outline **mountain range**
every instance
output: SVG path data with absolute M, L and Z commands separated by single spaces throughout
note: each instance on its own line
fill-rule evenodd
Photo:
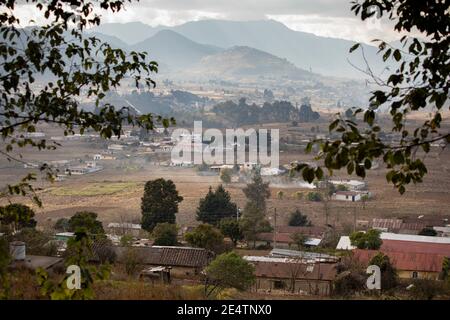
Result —
M 129 48 L 147 51 L 152 57 L 173 69 L 177 69 L 190 67 L 204 58 L 234 47 L 249 47 L 292 62 L 296 67 L 302 69 L 328 76 L 361 79 L 367 76 L 355 68 L 352 64 L 365 70 L 366 66 L 362 55 L 357 52 L 349 55 L 349 49 L 355 43 L 347 40 L 323 37 L 290 29 L 283 24 L 274 20 L 246 21 L 201 20 L 195 21 L 172 27 L 164 26 L 154 27 L 138 22 L 120 24 L 114 23 L 101 25 L 92 30 L 98 34 L 103 34 L 121 45 L 126 44 Z M 371 67 L 376 72 L 380 72 L 384 66 L 381 58 L 377 56 L 377 48 L 363 43 L 365 56 Z

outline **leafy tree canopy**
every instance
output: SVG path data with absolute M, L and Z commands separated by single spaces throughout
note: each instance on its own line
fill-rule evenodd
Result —
M 351 244 L 355 246 L 359 249 L 362 249 L 377 250 L 381 247 L 382 243 L 382 241 L 380 237 L 380 231 L 373 229 L 371 229 L 366 232 L 358 231 L 360 232 L 355 232 L 350 235 Z
M 367 64 L 367 73 L 378 88 L 372 92 L 368 109 L 358 108 L 353 112 L 353 117 L 360 117 L 355 121 L 338 116 L 329 126 L 330 133 L 339 134 L 340 138 L 333 140 L 316 140 L 307 145 L 306 151 L 311 153 L 314 143 L 320 147 L 318 158 L 323 161 L 330 174 L 335 170 L 345 168 L 349 174 L 354 174 L 363 178 L 375 159 L 382 158 L 388 169 L 386 179 L 403 195 L 408 184 L 421 182 L 427 171 L 423 156 L 429 152 L 432 143 L 440 141 L 444 149 L 450 141 L 450 134 L 447 129 L 441 127 L 445 110 L 449 110 L 448 97 L 450 85 L 450 69 L 449 65 L 450 55 L 450 3 L 446 1 L 425 0 L 421 1 L 399 0 L 358 0 L 352 2 L 351 10 L 364 21 L 375 16 L 388 18 L 394 25 L 394 30 L 405 35 L 401 39 L 400 48 L 381 40 L 374 40 L 378 46 L 380 55 L 384 61 L 392 60 L 395 64 L 395 70 L 385 77 L 377 76 Z M 382 139 L 382 129 L 379 124 L 380 110 L 388 110 L 391 121 L 391 130 L 399 136 L 399 142 L 392 143 Z M 313 168 L 304 163 L 296 167 L 302 174 L 305 180 L 312 182 L 316 176 L 320 180 L 324 173 L 321 167 Z M 405 125 L 409 116 L 427 110 L 431 116 L 419 125 L 411 129 Z M 364 58 L 364 50 L 358 43 L 350 49 L 350 53 L 360 48 Z
M 227 219 L 222 219 L 220 222 L 219 227 L 223 235 L 229 237 L 233 242 L 235 247 L 238 241 L 243 239 L 243 234 L 241 228 L 239 224 L 239 221 L 233 218 L 225 218 Z
M 235 288 L 239 290 L 246 290 L 255 282 L 254 267 L 248 262 L 234 252 L 220 254 L 216 259 L 212 261 L 206 269 L 207 280 L 210 285 L 209 293 L 213 292 L 217 288 Z
M 437 234 L 436 230 L 435 230 L 431 227 L 426 227 L 422 229 L 419 233 L 419 235 L 428 236 L 437 236 Z
M 171 224 L 175 224 L 176 217 L 175 216 L 178 211 L 178 205 L 183 199 L 183 197 L 179 196 L 176 186 L 172 180 L 166 180 L 162 178 L 149 181 L 145 184 L 141 205 L 142 217 L 142 227 L 143 229 L 151 232 L 156 225 L 157 224 L 166 222 Z
M 220 252 L 223 251 L 224 245 L 224 241 L 223 243 L 224 238 L 222 234 L 219 230 L 208 224 L 201 224 L 195 228 L 192 232 L 188 232 L 185 236 L 185 240 L 192 246 L 202 248 L 216 252 Z
M 3 143 L 0 152 L 7 160 L 24 161 L 12 153 L 14 149 L 30 146 L 39 150 L 57 148 L 57 143 L 50 144 L 44 139 L 31 139 L 27 134 L 36 131 L 38 126 L 43 123 L 56 124 L 64 130 L 64 134 L 83 133 L 87 130 L 93 130 L 105 138 L 109 138 L 113 135 L 121 136 L 123 124 L 129 124 L 152 130 L 156 121 L 166 126 L 174 119 L 166 119 L 150 114 L 138 115 L 127 107 L 103 102 L 110 89 L 118 88 L 124 80 L 130 81 L 138 88 L 151 88 L 156 85 L 150 76 L 158 70 L 157 62 L 148 60 L 145 52 L 125 51 L 114 48 L 94 36 L 88 36 L 84 31 L 89 28 L 100 24 L 102 13 L 110 12 L 115 13 L 123 9 L 126 0 L 84 0 L 80 1 L 66 0 L 45 1 L 33 0 L 27 1 L 33 13 L 42 15 L 43 24 L 35 27 L 21 28 L 23 24 L 30 21 L 20 21 L 18 16 L 19 0 L 0 1 L 0 64 L 2 72 L 0 79 L 0 136 Z M 9 185 L 1 195 L 30 194 L 38 205 L 42 205 L 30 182 L 36 179 L 35 174 L 30 173 L 15 185 Z M 91 101 L 96 107 L 96 113 L 79 107 L 81 99 Z M 40 168 L 50 180 L 55 175 L 49 166 L 45 165 Z
M 381 286 L 382 290 L 388 290 L 395 287 L 398 283 L 398 277 L 395 269 L 390 260 L 388 256 L 380 252 L 371 259 L 368 265 L 376 265 L 380 267 L 381 275 Z
M 220 185 L 213 191 L 211 186 L 205 198 L 200 199 L 199 204 L 197 211 L 197 220 L 217 226 L 223 218 L 235 217 L 237 212 L 237 207 L 235 203 L 231 202 L 231 198 L 229 193 L 224 189 L 222 185 Z
M 4 207 L 0 207 L 0 223 L 4 225 L 12 226 L 14 230 L 25 228 L 35 228 L 37 223 L 35 219 L 34 220 L 35 212 L 31 208 L 25 205 L 18 203 L 14 203 Z
M 252 180 L 252 182 L 248 184 L 243 190 L 244 193 L 249 202 L 251 202 L 259 210 L 264 214 L 266 210 L 266 199 L 270 198 L 270 194 L 269 182 L 263 182 L 260 172 L 260 170 L 254 170 Z
M 82 211 L 84 212 L 79 212 L 72 216 L 69 220 L 69 231 L 75 232 L 79 229 L 83 229 L 90 235 L 97 236 L 101 236 L 105 234 L 102 223 L 101 221 L 97 220 L 97 214 L 93 212 Z
M 177 227 L 175 224 L 165 223 L 158 223 L 155 227 L 152 232 L 152 236 L 154 239 L 154 245 L 167 246 L 174 246 L 178 244 L 177 238 L 178 232 Z
M 288 221 L 289 226 L 306 226 L 311 225 L 311 222 L 309 221 L 307 216 L 301 213 L 299 209 L 296 209 L 295 211 L 290 214 L 289 219 L 289 223 Z

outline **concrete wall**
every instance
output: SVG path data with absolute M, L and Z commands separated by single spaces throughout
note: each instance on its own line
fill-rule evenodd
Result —
M 417 279 L 439 280 L 439 273 L 437 272 L 416 271 L 403 270 L 397 270 L 397 273 L 400 279 L 414 279 L 413 274 L 415 272 L 417 272 Z
M 332 291 L 332 281 L 316 280 L 295 280 L 294 293 L 298 294 L 302 294 L 317 295 L 326 296 L 331 295 Z M 292 293 L 292 279 L 259 278 L 258 277 L 254 286 L 253 285 L 253 290 L 258 291 L 270 292 L 271 291 L 284 291 L 287 293 Z

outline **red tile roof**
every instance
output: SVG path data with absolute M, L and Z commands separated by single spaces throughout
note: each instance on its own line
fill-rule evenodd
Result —
M 277 232 L 280 233 L 301 233 L 308 236 L 317 237 L 321 238 L 326 230 L 326 228 L 318 226 L 280 226 L 278 227 L 277 228 Z
M 387 255 L 394 266 L 397 270 L 418 271 L 437 272 L 441 272 L 443 264 L 444 257 L 443 255 L 428 253 L 402 252 L 387 251 L 382 253 Z M 370 250 L 355 249 L 353 252 L 354 257 L 364 265 L 368 265 L 370 261 L 379 251 L 375 250 Z
M 180 247 L 162 246 L 154 246 L 150 247 L 131 247 L 142 260 L 144 264 L 165 266 L 198 267 L 206 267 L 213 258 L 213 253 L 201 248 Z M 126 257 L 126 253 L 129 248 L 123 247 L 114 247 L 119 261 L 123 261 Z
M 277 242 L 282 243 L 291 243 L 295 242 L 292 240 L 291 234 L 287 233 L 277 233 L 275 238 Z M 257 235 L 257 239 L 261 241 L 265 241 L 272 242 L 274 238 L 274 233 L 270 233 L 269 232 L 265 233 L 260 233 Z
M 420 253 L 439 254 L 450 258 L 450 244 L 438 243 L 420 242 L 412 241 L 390 240 L 383 240 L 382 247 L 381 245 L 380 251 L 385 252 L 390 251 L 397 252 Z

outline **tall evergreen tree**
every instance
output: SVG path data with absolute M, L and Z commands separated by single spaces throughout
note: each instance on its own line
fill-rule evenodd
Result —
M 266 210 L 266 199 L 270 197 L 270 190 L 268 182 L 263 182 L 260 172 L 260 170 L 255 170 L 253 175 L 252 182 L 248 184 L 243 190 L 243 191 L 249 202 L 250 202 L 264 214 L 265 214 Z
M 222 185 L 219 185 L 214 192 L 210 186 L 208 193 L 204 198 L 200 199 L 199 206 L 197 210 L 197 220 L 217 226 L 223 218 L 235 217 L 237 211 L 237 207 L 235 203 L 231 202 L 231 198 L 228 192 L 224 189 Z
M 141 206 L 142 216 L 142 227 L 143 229 L 151 232 L 157 223 L 166 223 L 175 224 L 176 216 L 175 216 L 178 211 L 178 204 L 184 199 L 179 195 L 175 185 L 172 180 L 166 180 L 162 178 L 158 179 L 149 181 L 145 184 L 144 193 Z
M 254 203 L 248 202 L 244 210 L 243 216 L 240 220 L 240 228 L 242 231 L 244 237 L 247 242 L 253 242 L 254 249 L 256 245 L 257 236 L 259 233 L 272 231 L 269 221 L 266 219 L 264 214 Z

